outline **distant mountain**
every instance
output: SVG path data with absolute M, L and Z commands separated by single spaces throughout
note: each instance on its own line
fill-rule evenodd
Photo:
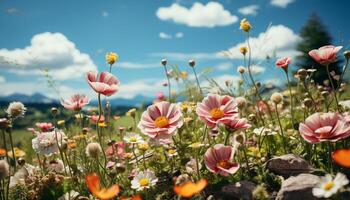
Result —
M 49 98 L 44 95 L 40 93 L 35 93 L 31 95 L 19 94 L 20 93 L 16 93 L 6 96 L 0 96 L 0 101 L 5 102 L 19 101 L 25 103 L 44 103 L 48 104 L 55 103 L 59 103 L 59 100 Z M 133 98 L 129 99 L 123 98 L 109 98 L 109 100 L 112 106 L 129 106 L 127 107 L 139 106 L 142 104 L 150 104 L 153 100 L 152 98 L 143 96 L 142 95 L 138 95 Z M 97 101 L 92 101 L 91 100 L 90 105 L 96 106 L 97 105 Z M 104 98 L 101 99 L 104 101 Z

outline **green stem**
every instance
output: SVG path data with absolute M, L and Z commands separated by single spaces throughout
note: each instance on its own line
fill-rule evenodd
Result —
M 339 112 L 340 112 L 339 107 L 339 105 L 336 91 L 334 85 L 334 84 L 331 77 L 329 70 L 329 65 L 326 65 L 326 68 L 328 76 L 333 92 L 334 98 L 336 102 L 336 107 Z
M 107 160 L 107 158 L 104 151 L 102 139 L 102 136 L 100 132 L 99 123 L 102 116 L 102 106 L 101 99 L 101 95 L 99 92 L 98 97 L 99 112 L 99 116 L 98 119 L 96 123 L 96 127 L 99 141 L 100 145 L 102 148 L 102 150 L 105 162 L 104 166 L 106 166 Z
M 198 89 L 199 89 L 201 95 L 203 96 L 203 92 L 200 86 L 199 80 L 196 72 L 195 67 L 192 67 L 196 80 Z
M 282 139 L 283 146 L 284 152 L 284 153 L 288 153 L 287 149 L 287 145 L 285 139 L 285 137 L 282 125 L 281 123 L 279 114 L 277 104 L 275 104 L 275 108 L 277 116 L 278 121 L 280 128 Z
M 294 128 L 295 121 L 294 118 L 293 103 L 293 99 L 291 87 L 289 76 L 288 72 L 286 69 L 285 71 L 287 79 L 289 92 L 290 96 L 290 110 L 292 125 L 293 130 Z
M 169 102 L 171 102 L 171 85 L 168 73 L 167 67 L 168 66 L 164 65 L 164 69 L 167 80 L 168 86 L 168 94 Z
M 14 148 L 12 136 L 12 131 L 10 130 L 9 132 L 10 142 L 12 153 L 12 154 L 14 161 L 14 172 L 16 172 L 16 163 L 17 165 L 16 161 L 16 157 L 14 152 Z

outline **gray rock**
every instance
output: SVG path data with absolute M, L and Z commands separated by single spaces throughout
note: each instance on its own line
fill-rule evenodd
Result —
M 217 195 L 218 199 L 243 200 L 251 200 L 253 199 L 253 195 L 252 193 L 256 186 L 253 182 L 243 180 L 243 181 L 238 182 L 233 184 L 229 184 L 222 187 L 220 193 Z
M 281 156 L 272 158 L 268 161 L 266 166 L 268 170 L 269 170 L 275 174 L 280 175 L 286 178 L 293 175 L 297 175 L 303 173 L 309 173 L 314 171 L 313 167 L 306 161 L 298 156 L 297 156 L 293 154 L 287 154 Z
M 313 200 L 318 199 L 312 195 L 312 188 L 314 188 L 319 183 L 320 179 L 318 176 L 310 174 L 301 174 L 297 176 L 293 176 L 283 181 L 282 184 L 280 191 L 279 191 L 275 200 L 293 200 L 297 199 L 304 200 Z

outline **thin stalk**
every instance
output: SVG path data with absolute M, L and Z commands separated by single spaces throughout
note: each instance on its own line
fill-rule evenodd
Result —
M 292 125 L 293 130 L 294 128 L 295 121 L 294 118 L 293 103 L 293 99 L 291 87 L 289 75 L 287 70 L 285 70 L 286 75 L 287 79 L 289 92 L 290 96 L 290 110 Z
M 107 158 L 103 149 L 104 149 L 103 147 L 102 138 L 99 127 L 99 123 L 102 115 L 102 107 L 101 98 L 101 94 L 98 94 L 98 99 L 99 111 L 99 115 L 98 119 L 96 123 L 96 127 L 99 141 L 101 148 L 102 146 L 103 157 L 104 155 L 105 165 L 103 166 L 106 166 L 107 160 Z
M 9 163 L 9 158 L 7 152 L 7 148 L 6 139 L 5 130 L 2 130 L 3 140 L 4 147 L 6 151 L 6 158 L 8 165 Z
M 282 138 L 283 148 L 285 153 L 288 153 L 286 144 L 285 137 L 282 125 L 280 119 L 279 113 L 278 111 L 277 104 L 275 104 L 275 108 L 276 112 L 279 125 L 281 133 Z
M 133 144 L 132 147 L 132 151 L 136 161 L 137 167 L 139 164 L 139 163 L 135 150 L 135 144 Z
M 326 65 L 326 68 L 329 80 L 330 81 L 333 92 L 334 98 L 336 102 L 336 106 L 338 111 L 340 112 L 339 107 L 338 99 L 337 96 L 333 81 L 332 80 L 329 70 L 329 65 Z
M 167 66 L 165 65 L 163 65 L 164 67 L 165 74 L 167 79 L 168 87 L 168 94 L 169 102 L 171 102 L 171 85 L 170 80 L 168 74 Z
M 12 154 L 14 161 L 14 172 L 16 172 L 16 163 L 17 165 L 16 161 L 16 157 L 14 152 L 14 148 L 12 136 L 12 131 L 9 131 L 10 142 Z
M 197 85 L 198 88 L 202 96 L 203 96 L 203 92 L 200 86 L 199 80 L 196 72 L 195 67 L 192 67 L 193 71 L 194 74 L 196 79 Z
M 200 180 L 200 179 L 201 175 L 200 177 L 199 163 L 199 149 L 197 149 L 196 154 L 196 168 L 198 180 Z

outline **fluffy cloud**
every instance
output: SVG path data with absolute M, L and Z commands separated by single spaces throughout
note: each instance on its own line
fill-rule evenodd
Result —
M 219 63 L 219 64 L 213 67 L 213 68 L 221 71 L 225 71 L 231 69 L 232 71 L 233 67 L 233 64 L 230 62 L 222 62 L 224 63 Z
M 244 15 L 252 15 L 254 16 L 258 14 L 258 12 L 257 12 L 259 8 L 259 6 L 257 5 L 252 5 L 248 6 L 242 7 L 238 9 L 238 12 Z
M 265 72 L 265 68 L 261 66 L 257 65 L 253 65 L 250 67 L 251 69 L 252 74 L 257 74 L 255 75 L 260 74 L 264 72 Z
M 175 35 L 176 38 L 182 38 L 184 35 L 184 33 L 182 32 L 177 32 Z
M 272 5 L 277 7 L 286 8 L 288 5 L 289 4 L 295 1 L 293 0 L 271 0 L 270 3 Z
M 40 73 L 39 69 L 47 68 L 56 80 L 64 80 L 82 77 L 82 75 L 91 70 L 97 70 L 96 66 L 93 62 L 88 54 L 82 53 L 77 49 L 74 43 L 70 41 L 61 33 L 54 33 L 46 32 L 33 36 L 30 45 L 22 49 L 15 49 L 11 50 L 5 49 L 0 49 L 0 68 L 22 75 L 32 75 L 34 74 L 39 75 Z
M 160 38 L 163 39 L 170 39 L 173 37 L 171 35 L 163 32 L 160 32 L 159 35 Z
M 265 59 L 267 56 L 272 57 L 275 55 L 278 57 L 288 56 L 293 57 L 299 54 L 295 49 L 296 44 L 302 40 L 299 35 L 295 33 L 289 28 L 283 25 L 275 25 L 277 26 L 272 26 L 265 32 L 260 33 L 257 37 L 250 37 L 250 43 L 252 50 L 252 59 Z M 247 44 L 243 42 L 244 43 L 240 43 L 229 49 L 229 57 L 236 59 L 241 59 L 242 57 L 238 49 L 243 46 L 247 46 Z
M 217 26 L 226 26 L 234 23 L 238 21 L 237 16 L 233 15 L 227 10 L 224 9 L 223 5 L 217 2 L 209 2 L 205 5 L 199 2 L 195 2 L 191 8 L 187 8 L 180 5 L 176 3 L 173 4 L 169 7 L 161 7 L 157 10 L 156 14 L 159 19 L 164 20 L 170 20 L 176 23 L 180 24 L 184 24 L 191 27 L 206 27 L 211 28 Z
M 181 61 L 185 61 L 190 59 L 201 60 L 210 60 L 223 59 L 224 57 L 218 53 L 205 53 L 201 52 L 197 53 L 190 53 L 172 52 L 158 52 L 156 53 L 151 53 L 151 56 L 161 58 L 166 58 L 170 60 Z
M 160 61 L 156 63 L 145 63 L 129 62 L 118 62 L 117 64 L 117 68 L 135 69 L 141 69 L 152 68 L 156 68 L 161 67 L 161 65 Z

